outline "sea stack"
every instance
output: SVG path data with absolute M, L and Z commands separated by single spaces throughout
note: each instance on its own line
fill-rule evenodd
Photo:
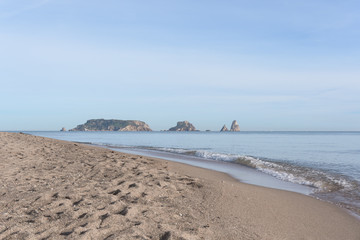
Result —
M 240 131 L 240 128 L 236 120 L 235 119 L 232 123 L 230 131 L 236 132 Z
M 60 131 L 64 132 L 65 131 L 66 131 L 65 127 L 63 127 Z
M 196 129 L 190 122 L 186 121 L 179 121 L 176 126 L 169 129 L 169 131 L 196 131 Z
M 227 127 L 226 126 L 225 124 L 221 129 L 220 132 L 222 132 L 229 131 Z

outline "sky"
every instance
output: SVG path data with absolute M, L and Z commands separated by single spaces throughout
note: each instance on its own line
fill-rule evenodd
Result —
M 225 0 L 109 0 L 105 1 L 81 0 L 0 0 L 0 130 L 59 130 L 63 127 L 69 129 L 90 119 L 101 118 L 145 121 L 154 130 L 163 130 L 175 126 L 177 121 L 189 120 L 197 129 L 218 131 L 225 124 L 229 127 L 236 118 L 242 130 L 301 131 L 333 130 L 360 131 L 360 0 L 305 0 L 301 1 L 279 0 Z

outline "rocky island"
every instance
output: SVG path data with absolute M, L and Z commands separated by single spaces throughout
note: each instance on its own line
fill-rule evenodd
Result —
M 240 130 L 240 128 L 236 120 L 235 119 L 232 123 L 230 130 L 230 131 L 235 132 L 241 131 Z M 225 132 L 229 131 L 229 130 L 226 126 L 225 124 L 221 129 L 220 132 Z
M 220 132 L 229 131 L 227 127 L 226 126 L 225 124 L 221 129 Z
M 232 131 L 236 132 L 240 131 L 240 128 L 236 120 L 235 119 L 232 123 L 230 131 Z
M 196 129 L 190 122 L 186 121 L 179 121 L 176 126 L 169 129 L 169 131 L 197 131 Z
M 92 120 L 88 120 L 85 124 L 81 124 L 76 127 L 68 131 L 152 131 L 150 127 L 144 122 L 136 120 L 118 120 L 112 119 L 108 120 L 102 119 L 90 119 Z

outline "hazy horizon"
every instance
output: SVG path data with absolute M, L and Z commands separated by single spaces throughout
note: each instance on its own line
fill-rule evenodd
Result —
M 352 0 L 338 2 L 321 0 L 293 2 L 279 0 L 271 1 L 166 1 L 162 0 L 146 1 L 129 0 L 100 2 L 96 1 L 40 0 L 0 0 L 0 131 L 52 130 L 69 129 L 96 118 L 145 121 L 154 130 L 163 130 L 175 126 L 177 121 L 189 120 L 197 129 L 218 131 L 225 124 L 229 127 L 236 118 L 242 131 L 360 131 L 360 17 L 358 13 L 360 2 Z

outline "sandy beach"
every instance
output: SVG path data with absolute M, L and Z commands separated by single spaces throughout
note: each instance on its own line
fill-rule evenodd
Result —
M 225 174 L 164 160 L 127 154 L 92 146 L 17 133 L 0 132 L 0 239 L 158 239 L 162 240 L 173 239 L 354 239 L 360 240 L 360 221 L 336 206 L 301 194 L 243 184 Z

